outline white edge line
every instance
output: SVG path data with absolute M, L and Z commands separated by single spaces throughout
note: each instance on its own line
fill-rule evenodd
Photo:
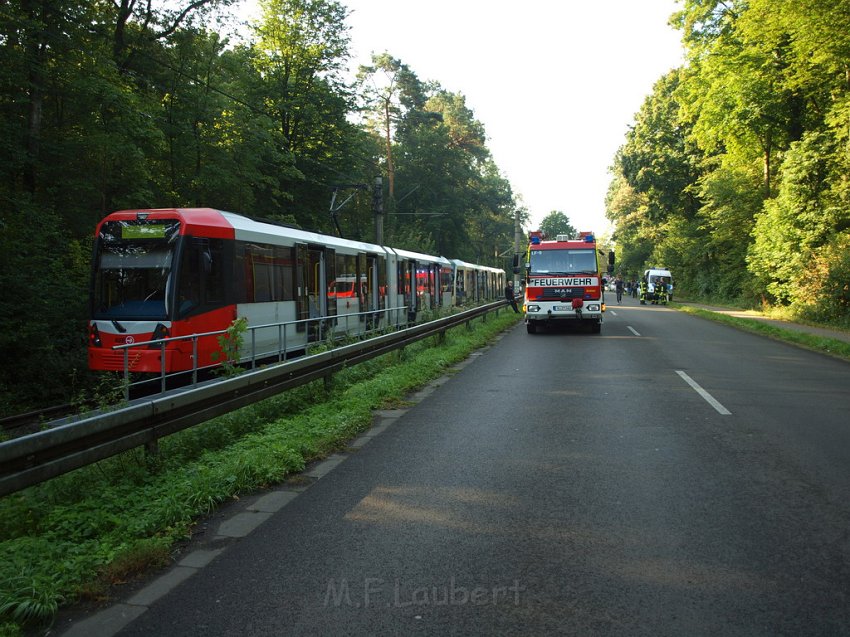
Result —
M 719 413 L 722 415 L 731 415 L 731 412 L 727 409 L 697 383 L 692 379 L 683 371 L 677 370 L 676 373 L 686 382 Z
M 628 329 L 636 336 L 640 336 L 642 335 L 635 330 L 635 329 L 630 326 L 627 326 L 627 330 Z

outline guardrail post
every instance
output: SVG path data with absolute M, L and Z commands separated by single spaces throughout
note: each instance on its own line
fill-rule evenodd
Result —
M 129 401 L 129 388 L 130 384 L 129 377 L 129 348 L 125 348 L 123 352 L 124 364 L 124 397 L 125 401 Z
M 161 370 L 161 393 L 165 393 L 166 389 L 166 367 L 165 346 L 165 342 L 163 341 L 160 346 Z
M 144 446 L 145 457 L 147 462 L 149 462 L 156 458 L 159 454 L 158 439 L 154 437 L 154 439 L 147 441 Z
M 192 380 L 192 384 L 193 386 L 197 384 L 198 360 L 198 337 L 193 335 L 192 348 L 193 369 Z
M 251 364 L 252 369 L 256 369 L 256 329 L 252 328 L 251 331 L 251 345 L 252 349 Z

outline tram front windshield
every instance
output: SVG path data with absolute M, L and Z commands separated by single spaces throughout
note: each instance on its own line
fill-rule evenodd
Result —
M 93 318 L 116 320 L 166 320 L 168 315 L 170 277 L 178 233 L 178 222 L 171 221 L 166 223 L 110 222 L 104 224 L 98 238 L 93 291 Z

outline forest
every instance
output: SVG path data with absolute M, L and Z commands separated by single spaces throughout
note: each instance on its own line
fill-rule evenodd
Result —
M 614 227 L 620 267 L 626 273 L 637 273 L 649 265 L 666 266 L 675 272 L 678 294 L 780 311 L 793 318 L 850 328 L 850 3 L 829 0 L 685 0 L 670 22 L 681 31 L 686 56 L 684 65 L 659 79 L 638 114 L 614 161 L 605 210 Z
M 373 184 L 378 176 L 383 179 L 384 243 L 503 268 L 511 258 L 517 200 L 489 153 L 485 130 L 462 94 L 447 92 L 437 82 L 421 80 L 414 70 L 388 53 L 373 55 L 372 64 L 350 72 L 348 9 L 334 0 L 261 0 L 262 15 L 249 25 L 237 24 L 234 0 L 93 0 L 24 0 L 0 5 L 0 271 L 3 365 L 0 369 L 0 416 L 90 397 L 97 381 L 87 372 L 85 355 L 91 244 L 97 222 L 111 211 L 131 208 L 212 207 L 331 234 L 338 232 L 330 214 L 332 200 L 343 237 L 374 242 Z

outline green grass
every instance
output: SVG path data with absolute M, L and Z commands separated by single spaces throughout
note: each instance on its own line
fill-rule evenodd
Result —
M 0 499 L 0 637 L 16 636 L 26 627 L 50 621 L 60 606 L 82 600 L 105 600 L 111 587 L 169 563 L 176 544 L 191 537 L 194 523 L 226 501 L 282 481 L 304 469 L 306 463 L 345 448 L 348 441 L 371 425 L 373 410 L 406 403 L 406 395 L 439 375 L 518 321 L 521 315 L 503 311 L 482 321 L 452 329 L 442 341 L 433 337 L 382 357 L 338 372 L 327 386 L 320 380 L 160 440 L 158 455 L 151 459 L 138 449 Z
M 839 340 L 789 329 L 785 329 L 761 320 L 729 316 L 729 315 L 675 303 L 671 305 L 681 311 L 710 320 L 731 325 L 737 328 L 778 340 L 798 345 L 811 350 L 828 354 L 846 360 L 850 360 L 850 343 Z M 820 327 L 830 328 L 826 326 L 814 325 Z

